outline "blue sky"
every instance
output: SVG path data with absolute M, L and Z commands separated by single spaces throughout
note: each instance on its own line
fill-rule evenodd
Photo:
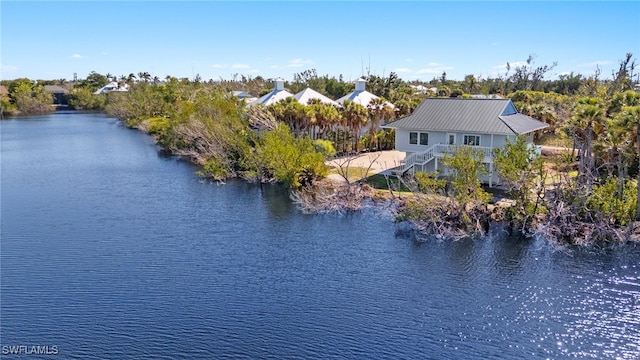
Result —
M 0 72 L 2 80 L 23 77 L 35 79 L 72 79 L 75 72 L 82 79 L 92 71 L 122 75 L 146 71 L 163 79 L 167 75 L 192 78 L 198 73 L 204 79 L 232 79 L 233 74 L 292 80 L 294 74 L 314 67 L 320 75 L 343 76 L 345 80 L 354 80 L 367 72 L 384 77 L 393 71 L 406 80 L 430 80 L 446 71 L 448 78 L 461 80 L 467 73 L 486 78 L 505 74 L 505 63 L 520 64 L 533 54 L 534 66 L 559 63 L 549 78 L 572 71 L 590 76 L 599 64 L 603 77 L 608 77 L 628 51 L 640 58 L 640 1 L 611 2 L 583 1 L 562 2 L 540 1 L 504 1 L 494 2 L 376 1 L 372 2 L 306 1 L 271 2 L 221 1 L 106 1 L 36 2 L 3 0 L 0 4 L 1 21 Z

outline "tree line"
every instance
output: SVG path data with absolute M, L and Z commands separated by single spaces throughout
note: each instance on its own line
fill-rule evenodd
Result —
M 233 90 L 244 90 L 257 97 L 273 90 L 273 80 L 234 75 L 233 80 L 203 81 L 198 75 L 193 79 L 170 77 L 161 79 L 146 72 L 117 77 L 93 72 L 85 79 L 70 83 L 60 79 L 53 81 L 71 88 L 69 103 L 75 109 L 105 111 L 128 125 L 149 132 L 164 149 L 178 155 L 186 156 L 202 166 L 202 173 L 220 179 L 237 176 L 256 181 L 280 181 L 294 188 L 306 187 L 327 175 L 324 159 L 334 154 L 394 148 L 394 132 L 379 129 L 379 125 L 411 113 L 426 96 L 470 97 L 471 93 L 502 94 L 512 99 L 520 112 L 546 122 L 550 125 L 537 140 L 569 149 L 542 163 L 520 143 L 511 144 L 494 154 L 496 165 L 515 204 L 497 216 L 524 232 L 539 228 L 558 230 L 547 234 L 572 242 L 586 234 L 607 239 L 621 238 L 621 228 L 630 233 L 630 226 L 640 219 L 638 192 L 640 172 L 640 97 L 634 77 L 635 59 L 627 53 L 610 79 L 601 79 L 599 71 L 588 78 L 578 74 L 562 75 L 556 80 L 546 80 L 545 76 L 556 64 L 535 67 L 531 56 L 525 65 L 508 67 L 505 76 L 489 79 L 477 79 L 470 74 L 461 81 L 448 80 L 445 74 L 426 83 L 406 82 L 393 73 L 386 77 L 367 75 L 367 90 L 381 97 L 366 107 L 348 101 L 340 108 L 314 101 L 305 106 L 290 98 L 269 106 L 250 106 L 229 93 Z M 445 213 L 460 224 L 472 224 L 474 229 L 486 219 L 487 199 L 476 179 L 483 170 L 471 151 L 443 161 L 459 169 L 453 173 L 465 177 L 448 179 L 444 186 L 440 179 L 424 175 L 416 176 L 416 190 L 433 194 L 447 193 L 452 202 Z M 26 113 L 49 111 L 50 97 L 43 91 L 44 81 L 18 80 L 1 82 L 10 90 L 1 98 L 3 113 L 19 112 Z M 297 74 L 284 86 L 294 93 L 309 87 L 331 98 L 342 97 L 354 89 L 352 84 L 339 77 L 320 76 L 313 68 Z M 128 92 L 95 95 L 94 91 L 112 81 L 130 85 Z M 407 218 L 431 218 L 439 212 L 425 213 L 409 206 Z M 435 92 L 417 90 L 416 85 L 427 85 L 438 88 Z M 394 109 L 387 106 L 386 101 L 394 103 Z

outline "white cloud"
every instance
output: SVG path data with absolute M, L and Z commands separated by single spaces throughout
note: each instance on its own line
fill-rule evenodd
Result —
M 507 70 L 507 63 L 503 63 L 505 64 L 497 65 L 492 67 L 493 71 L 492 70 L 492 75 L 499 75 L 497 74 L 503 75 Z M 528 65 L 526 61 L 516 61 L 514 62 L 509 62 L 509 65 L 511 69 L 513 69 L 517 67 L 526 66 Z
M 413 59 L 411 58 L 407 58 L 406 57 L 405 62 L 413 62 Z
M 0 64 L 0 72 L 7 73 L 11 73 L 16 72 L 18 71 L 18 67 L 10 65 Z
M 412 73 L 413 71 L 411 69 L 407 68 L 398 68 L 391 70 L 396 73 Z
M 445 71 L 455 69 L 452 67 L 447 67 L 444 66 L 440 67 L 434 67 L 424 68 L 417 71 L 418 74 L 440 74 Z
M 314 63 L 313 61 L 308 59 L 303 59 L 297 58 L 292 60 L 291 60 L 287 66 L 288 67 L 301 67 L 307 65 L 311 65 Z
M 250 68 L 250 66 L 246 64 L 232 64 L 231 67 L 233 69 L 246 69 Z
M 284 66 L 272 65 L 271 64 L 270 69 L 281 69 L 285 68 Z
M 261 71 L 258 69 L 252 69 L 247 72 L 249 73 L 254 73 L 252 74 L 258 73 Z
M 606 60 L 597 60 L 599 61 L 595 61 L 587 63 L 578 64 L 577 67 L 586 68 L 594 68 L 598 66 L 609 65 L 613 63 L 612 61 Z
M 70 57 L 70 58 L 75 59 L 83 59 L 87 57 L 79 54 L 72 54 Z

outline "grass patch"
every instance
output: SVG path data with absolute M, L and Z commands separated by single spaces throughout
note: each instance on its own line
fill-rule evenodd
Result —
M 562 135 L 550 133 L 545 133 L 539 137 L 536 141 L 537 144 L 546 146 L 561 147 L 572 148 L 572 141 L 566 135 Z
M 334 168 L 330 169 L 329 174 L 337 174 L 341 176 L 347 175 L 349 182 L 355 182 L 373 175 L 373 172 L 369 171 L 367 172 L 368 168 L 360 167 L 351 167 L 342 169 Z
M 369 185 L 376 189 L 384 190 L 388 190 L 389 186 L 386 179 L 384 175 L 376 174 L 367 178 L 366 181 Z M 391 176 L 389 179 L 389 182 L 393 191 L 410 192 L 410 190 L 395 177 Z

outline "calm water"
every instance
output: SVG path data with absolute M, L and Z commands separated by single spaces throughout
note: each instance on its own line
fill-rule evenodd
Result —
M 7 354 L 10 346 L 56 346 L 59 358 L 96 359 L 185 358 L 429 358 L 440 359 L 617 358 L 640 358 L 640 247 L 628 246 L 591 249 L 553 249 L 542 240 L 521 240 L 498 235 L 474 240 L 418 243 L 409 238 L 395 236 L 392 221 L 370 213 L 346 215 L 305 215 L 296 210 L 278 187 L 231 182 L 223 186 L 198 178 L 189 164 L 159 154 L 152 141 L 142 133 L 119 126 L 115 120 L 100 115 L 58 114 L 1 122 L 1 327 L 2 358 L 16 358 Z

